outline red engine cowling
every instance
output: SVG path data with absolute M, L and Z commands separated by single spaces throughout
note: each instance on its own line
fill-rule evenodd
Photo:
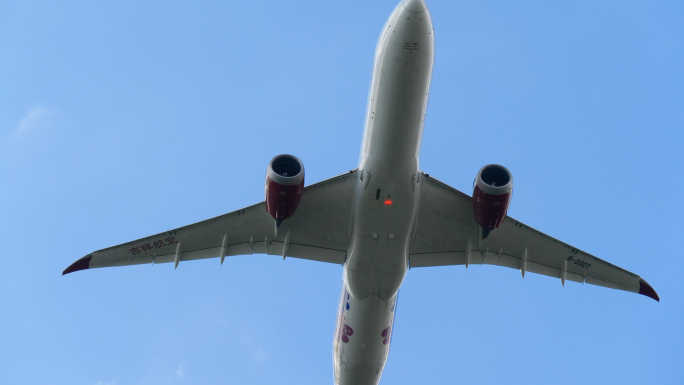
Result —
M 508 169 L 500 165 L 490 164 L 482 168 L 478 173 L 475 182 L 473 197 L 474 212 L 476 221 L 483 229 L 483 237 L 486 237 L 490 231 L 500 226 L 505 218 L 511 199 L 513 184 L 513 180 L 512 175 Z
M 265 204 L 267 212 L 275 219 L 277 224 L 288 218 L 294 214 L 300 200 L 304 186 L 304 166 L 300 159 L 294 156 L 286 154 L 275 156 L 270 162 L 267 169 L 265 184 Z

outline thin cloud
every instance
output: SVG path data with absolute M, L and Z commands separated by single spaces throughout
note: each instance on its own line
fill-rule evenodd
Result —
M 268 358 L 268 353 L 264 350 L 260 348 L 257 348 L 256 353 L 255 351 L 254 356 L 255 362 L 259 365 L 261 365 L 265 363 L 265 362 Z
M 50 129 L 54 126 L 54 121 L 59 115 L 59 111 L 54 108 L 48 107 L 44 105 L 36 105 L 29 109 L 26 115 L 18 123 L 14 133 L 15 138 L 19 138 L 34 132 Z
M 117 375 L 116 377 L 106 382 L 100 381 L 94 384 L 97 385 L 118 385 L 118 380 L 120 376 L 121 375 Z
M 243 329 L 243 333 L 241 337 L 241 341 L 243 345 L 251 356 L 253 364 L 259 366 L 263 365 L 268 359 L 268 352 L 266 351 L 259 345 L 254 342 L 246 329 Z
M 184 378 L 185 374 L 184 370 L 185 364 L 185 362 L 181 362 L 177 368 L 175 373 L 178 378 Z

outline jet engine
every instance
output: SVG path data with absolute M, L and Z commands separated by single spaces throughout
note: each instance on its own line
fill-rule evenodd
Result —
M 265 203 L 267 212 L 276 220 L 276 226 L 279 226 L 281 222 L 294 214 L 300 200 L 304 186 L 304 166 L 301 160 L 292 155 L 282 154 L 274 157 L 270 162 L 267 168 L 265 184 Z
M 492 164 L 485 166 L 479 170 L 474 184 L 473 203 L 475 219 L 478 224 L 483 230 L 483 238 L 487 237 L 490 231 L 501 225 L 505 218 L 510 202 L 512 193 L 513 183 L 512 175 L 508 169 L 500 165 Z

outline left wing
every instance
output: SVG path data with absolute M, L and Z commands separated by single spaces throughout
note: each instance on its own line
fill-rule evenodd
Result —
M 450 265 L 489 264 L 519 269 L 524 277 L 526 271 L 559 278 L 563 284 L 568 280 L 587 283 L 642 294 L 659 301 L 658 295 L 648 283 L 637 275 L 557 240 L 530 227 L 508 216 L 499 228 L 492 230 L 488 237 L 482 241 L 481 231 L 474 218 L 472 198 L 465 194 L 425 174 L 421 174 L 421 192 L 419 213 L 415 236 L 410 247 L 410 267 L 420 267 Z
M 94 252 L 78 260 L 63 271 L 63 275 L 80 270 L 103 267 L 122 266 L 142 264 L 175 262 L 177 266 L 182 261 L 218 257 L 222 263 L 225 256 L 241 255 L 254 253 L 285 256 L 339 264 L 344 263 L 349 243 L 348 231 L 351 212 L 353 192 L 357 171 L 353 171 L 304 188 L 296 214 L 284 221 L 276 233 L 274 220 L 267 212 L 263 202 L 221 216 L 116 246 Z

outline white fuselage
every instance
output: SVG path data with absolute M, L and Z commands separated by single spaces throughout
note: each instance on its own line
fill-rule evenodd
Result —
M 378 384 L 384 367 L 389 349 L 398 291 L 408 269 L 408 252 L 417 216 L 420 194 L 419 171 L 419 154 L 433 62 L 433 29 L 429 11 L 422 0 L 404 0 L 397 6 L 384 26 L 377 45 L 359 167 L 360 178 L 356 183 L 350 232 L 352 238 L 344 268 L 343 285 L 333 349 L 335 383 L 342 385 Z

